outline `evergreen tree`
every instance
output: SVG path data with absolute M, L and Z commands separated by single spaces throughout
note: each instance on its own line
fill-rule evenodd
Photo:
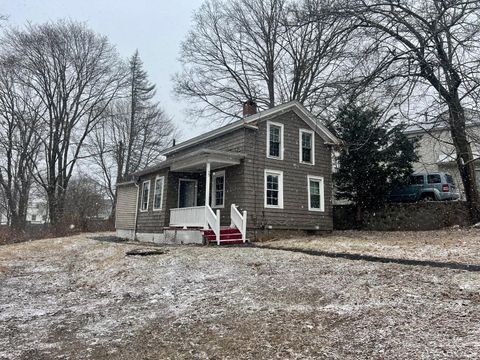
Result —
M 148 80 L 148 76 L 146 72 L 143 68 L 143 63 L 140 58 L 138 50 L 136 51 L 129 61 L 129 76 L 130 120 L 129 132 L 124 169 L 120 169 L 120 177 L 124 176 L 138 169 L 134 166 L 140 162 L 139 154 L 136 154 L 136 143 L 139 137 L 139 133 L 143 128 L 140 123 L 147 118 L 157 116 L 158 110 L 156 105 L 151 101 L 155 95 L 155 85 Z
M 407 138 L 404 133 L 405 125 L 401 124 L 394 125 L 394 116 L 382 121 L 382 112 L 376 107 L 372 108 L 350 102 L 339 109 L 333 129 L 337 136 L 345 142 L 346 147 L 342 149 L 338 158 L 338 172 L 333 175 L 337 191 L 336 196 L 341 199 L 347 199 L 353 202 L 357 210 L 357 222 L 361 226 L 364 210 L 373 210 L 379 207 L 384 203 L 386 195 L 391 191 L 394 186 L 405 183 L 412 172 L 412 163 L 418 159 L 415 153 L 415 142 Z

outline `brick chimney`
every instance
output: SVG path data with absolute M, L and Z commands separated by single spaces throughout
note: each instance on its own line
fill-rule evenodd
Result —
M 244 118 L 257 113 L 257 104 L 251 99 L 243 103 L 243 116 Z

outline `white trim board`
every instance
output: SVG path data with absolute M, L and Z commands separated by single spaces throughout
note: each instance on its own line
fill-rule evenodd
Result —
M 267 121 L 266 150 L 266 155 L 268 159 L 283 160 L 284 158 L 284 124 L 270 121 Z M 271 126 L 277 127 L 280 128 L 280 140 L 279 157 L 271 156 L 270 153 L 270 130 Z
M 315 165 L 315 135 L 314 131 L 310 129 L 300 128 L 299 131 L 299 163 L 309 165 Z M 302 152 L 303 147 L 302 140 L 302 133 L 306 133 L 311 134 L 311 158 L 312 162 L 306 162 L 302 161 L 303 151 Z
M 308 201 L 308 211 L 324 212 L 325 210 L 324 186 L 324 178 L 319 176 L 307 175 L 307 179 Z M 319 184 L 320 198 L 320 208 L 313 208 L 312 209 L 310 199 L 311 201 L 310 194 L 310 181 L 314 180 L 312 181 L 317 181 L 321 184 Z
M 265 208 L 274 209 L 283 209 L 284 205 L 283 192 L 283 171 L 266 169 L 264 171 L 264 206 Z M 267 176 L 269 175 L 276 175 L 279 177 L 278 182 L 278 205 L 268 205 L 267 202 Z

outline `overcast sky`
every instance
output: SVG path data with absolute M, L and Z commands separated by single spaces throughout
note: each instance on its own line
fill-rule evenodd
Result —
M 0 0 L 0 14 L 8 15 L 10 24 L 16 26 L 22 26 L 28 21 L 35 23 L 43 22 L 60 18 L 68 18 L 84 22 L 92 29 L 97 32 L 108 36 L 111 42 L 116 45 L 122 57 L 129 57 L 137 48 L 151 80 L 157 85 L 157 95 L 164 109 L 173 117 L 175 122 L 181 130 L 183 140 L 205 131 L 207 127 L 200 124 L 195 127 L 184 123 L 185 116 L 183 112 L 184 105 L 176 101 L 173 95 L 171 78 L 174 73 L 180 69 L 178 61 L 180 43 L 185 37 L 189 29 L 193 13 L 201 4 L 203 0 L 72 0 Z

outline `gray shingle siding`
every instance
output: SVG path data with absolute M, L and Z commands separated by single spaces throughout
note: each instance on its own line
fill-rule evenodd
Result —
M 321 230 L 329 230 L 333 229 L 332 220 L 331 191 L 332 185 L 331 150 L 317 134 L 315 134 L 315 165 L 299 164 L 299 129 L 310 129 L 308 125 L 292 111 L 273 118 L 273 122 L 284 124 L 284 158 L 280 160 L 267 158 L 267 121 L 259 122 L 257 131 L 251 130 L 247 133 L 246 142 L 246 149 L 247 159 L 245 163 L 244 185 L 246 190 L 243 206 L 249 213 L 247 225 L 249 228 L 266 226 L 270 225 L 274 228 L 291 229 L 315 229 L 316 225 Z M 264 169 L 283 171 L 283 190 L 284 204 L 283 209 L 272 209 L 264 207 Z M 320 176 L 324 178 L 325 212 L 308 211 L 307 175 Z

